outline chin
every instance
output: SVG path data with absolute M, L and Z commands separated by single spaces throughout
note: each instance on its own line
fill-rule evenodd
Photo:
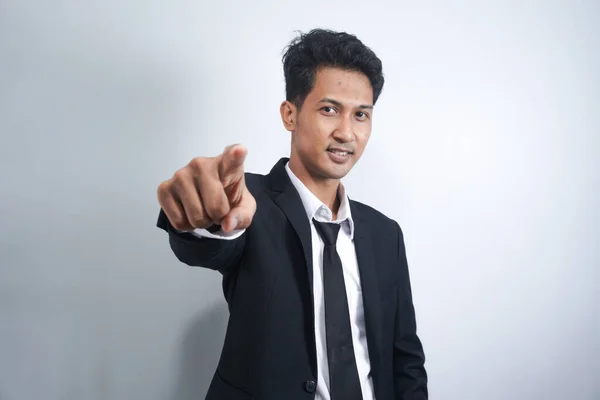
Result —
M 329 179 L 336 179 L 338 180 L 344 178 L 350 171 L 352 167 L 343 166 L 339 165 L 332 166 L 334 167 L 329 166 L 325 168 L 322 169 L 322 171 L 323 175 Z
M 318 179 L 335 180 L 339 180 L 345 177 L 350 171 L 354 165 L 354 160 L 349 160 L 349 162 L 344 164 L 337 164 L 331 161 L 326 154 L 325 159 L 318 159 L 314 158 L 306 160 L 304 164 L 307 168 L 307 172 L 315 178 Z

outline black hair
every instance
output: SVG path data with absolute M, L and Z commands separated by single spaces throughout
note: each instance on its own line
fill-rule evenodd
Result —
M 314 29 L 307 33 L 302 33 L 289 43 L 282 58 L 286 88 L 286 99 L 300 108 L 306 97 L 313 88 L 317 71 L 320 67 L 334 67 L 362 73 L 367 76 L 373 89 L 373 102 L 376 102 L 383 88 L 384 80 L 381 61 L 370 48 L 366 46 L 354 35 L 344 32 L 338 32 L 322 29 Z

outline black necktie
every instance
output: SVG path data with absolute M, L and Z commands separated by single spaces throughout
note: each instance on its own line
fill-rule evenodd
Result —
M 313 220 L 314 224 L 324 243 L 323 264 L 323 275 L 325 314 L 326 340 L 329 370 L 331 400 L 362 400 L 362 394 L 358 374 L 353 346 L 348 303 L 345 287 L 341 260 L 336 249 L 336 243 L 340 225 L 332 223 L 324 223 Z

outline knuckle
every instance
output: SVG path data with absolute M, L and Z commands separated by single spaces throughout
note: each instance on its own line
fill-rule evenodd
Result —
M 188 228 L 187 224 L 184 222 L 183 218 L 175 218 L 172 222 L 171 220 L 171 224 L 175 229 L 180 230 L 184 230 Z
M 221 221 L 224 217 L 225 219 L 226 215 L 230 212 L 228 205 L 226 204 L 221 203 L 212 209 L 212 215 L 214 220 Z
M 185 169 L 186 168 L 184 168 L 177 170 L 174 174 L 173 179 L 174 183 L 178 184 L 187 179 L 188 175 Z
M 194 171 L 198 172 L 206 169 L 207 165 L 207 159 L 203 157 L 196 157 L 190 161 L 189 165 Z
M 159 200 L 161 200 L 165 198 L 165 197 L 169 192 L 169 185 L 168 181 L 164 181 L 158 186 L 157 191 L 157 196 Z
M 210 220 L 215 223 L 219 222 L 227 215 L 228 211 L 228 210 L 224 208 L 222 204 L 214 204 L 214 205 L 207 207 L 206 208 L 207 215 Z
M 189 218 L 190 220 L 190 224 L 195 228 L 200 228 L 204 226 L 205 224 L 205 219 L 203 213 L 197 211 L 193 212 L 192 212 Z

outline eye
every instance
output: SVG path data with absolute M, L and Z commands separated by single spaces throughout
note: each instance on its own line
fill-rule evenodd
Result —
M 367 113 L 361 111 L 357 111 L 355 115 L 360 120 L 364 120 L 368 118 L 369 117 Z
M 332 114 L 336 112 L 336 111 L 333 107 L 329 106 L 326 106 L 321 108 L 321 111 L 323 111 L 327 114 Z

